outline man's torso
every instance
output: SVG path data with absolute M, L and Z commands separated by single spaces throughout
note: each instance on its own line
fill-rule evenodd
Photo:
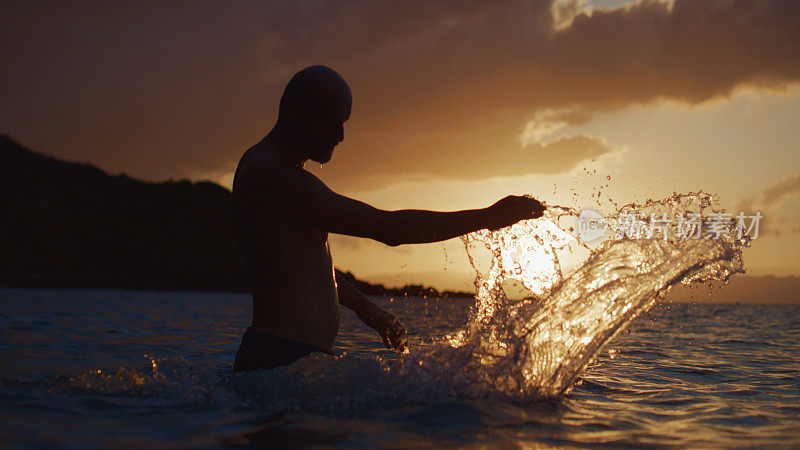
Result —
M 270 149 L 264 144 L 258 144 L 245 153 L 240 162 L 234 179 L 233 194 L 234 201 L 233 218 L 236 241 L 254 287 L 253 330 L 313 345 L 329 352 L 338 330 L 339 322 L 339 307 L 333 266 L 327 242 L 327 232 L 309 227 L 294 213 L 297 207 L 280 188 L 282 180 L 304 174 L 280 167 L 271 156 Z M 270 189 L 264 188 L 265 183 L 274 187 Z

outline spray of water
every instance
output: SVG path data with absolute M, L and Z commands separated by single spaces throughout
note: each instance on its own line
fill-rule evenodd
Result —
M 750 243 L 746 238 L 735 238 L 734 222 L 725 222 L 723 235 L 718 238 L 678 238 L 677 220 L 667 226 L 673 229 L 657 237 L 632 239 L 628 236 L 607 239 L 594 248 L 581 244 L 576 246 L 588 250 L 585 259 L 565 277 L 559 257 L 577 242 L 563 223 L 565 217 L 577 217 L 578 210 L 550 206 L 544 218 L 521 222 L 511 227 L 493 232 L 485 230 L 465 236 L 464 241 L 476 274 L 476 303 L 467 328 L 450 338 L 450 345 L 411 358 L 413 367 L 465 394 L 472 396 L 489 396 L 518 400 L 559 397 L 569 391 L 580 374 L 608 342 L 638 315 L 653 305 L 657 298 L 672 286 L 713 280 L 726 281 L 733 273 L 743 272 L 741 249 Z M 610 219 L 636 214 L 643 219 L 631 235 L 646 237 L 652 215 L 674 217 L 690 212 L 706 218 L 715 212 L 713 196 L 701 192 L 675 195 L 663 200 L 622 206 Z M 529 295 L 517 300 L 506 291 L 510 280 L 525 287 Z M 476 255 L 482 249 L 490 251 L 488 269 L 480 270 Z

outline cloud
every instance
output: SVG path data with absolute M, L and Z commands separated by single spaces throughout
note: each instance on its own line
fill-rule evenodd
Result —
M 549 136 L 568 126 L 577 126 L 587 123 L 591 118 L 592 113 L 583 108 L 572 107 L 556 110 L 548 108 L 537 111 L 534 118 L 527 123 L 520 137 L 523 146 L 533 142 L 540 142 Z
M 753 2 L 742 0 L 644 0 L 619 7 L 592 10 L 582 1 L 442 2 L 405 2 L 402 7 L 390 2 L 240 2 L 232 3 L 161 2 L 92 4 L 75 1 L 66 6 L 6 2 L 0 12 L 0 50 L 5 58 L 0 73 L 3 131 L 36 149 L 64 157 L 95 162 L 105 169 L 155 179 L 216 172 L 236 162 L 245 149 L 260 139 L 273 124 L 282 87 L 295 71 L 310 64 L 327 64 L 339 70 L 351 84 L 355 100 L 351 121 L 346 126 L 346 140 L 324 171 L 325 180 L 343 189 L 429 174 L 469 178 L 501 176 L 570 166 L 575 160 L 554 163 L 551 150 L 524 147 L 520 142 L 537 142 L 574 122 L 565 111 L 572 111 L 588 121 L 593 113 L 670 98 L 692 104 L 727 95 L 740 86 L 764 86 L 779 90 L 799 80 L 800 2 L 780 0 Z M 591 150 L 562 151 L 562 155 L 581 155 L 598 151 Z M 575 138 L 558 145 L 577 147 Z
M 800 233 L 800 172 L 797 175 L 783 179 L 761 191 L 756 197 L 744 199 L 739 205 L 736 213 L 743 211 L 747 214 L 753 214 L 757 210 L 761 212 L 764 217 L 761 229 L 764 233 L 769 233 L 779 235 L 783 233 Z
M 593 10 L 591 3 L 587 0 L 554 0 L 551 5 L 551 12 L 553 19 L 553 26 L 554 30 L 559 31 L 569 28 L 577 17 L 581 15 L 585 15 L 591 17 Z
M 785 178 L 761 191 L 757 196 L 744 199 L 740 202 L 738 208 L 747 211 L 757 208 L 768 208 L 776 206 L 786 199 L 794 196 L 794 194 L 800 194 L 800 172 L 797 175 Z
M 772 186 L 764 190 L 761 195 L 762 201 L 765 205 L 771 205 L 784 198 L 793 194 L 800 194 L 800 172 L 796 176 L 784 179 Z
M 614 149 L 609 146 L 603 138 L 584 134 L 563 136 L 545 143 L 535 143 L 525 148 L 533 147 L 530 155 L 536 166 L 536 171 L 542 173 L 552 173 L 565 172 L 574 168 L 579 162 L 599 157 L 610 152 Z

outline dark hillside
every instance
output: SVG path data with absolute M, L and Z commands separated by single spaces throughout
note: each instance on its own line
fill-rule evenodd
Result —
M 207 182 L 193 183 L 188 181 L 149 183 L 133 179 L 124 175 L 112 176 L 91 165 L 62 161 L 29 151 L 4 135 L 0 139 L 0 236 L 0 282 L 5 285 L 39 286 L 122 287 L 214 290 L 245 290 L 240 261 L 232 236 L 230 214 L 231 193 L 221 186 Z

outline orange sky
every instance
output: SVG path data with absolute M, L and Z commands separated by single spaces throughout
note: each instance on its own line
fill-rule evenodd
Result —
M 692 0 L 624 2 L 577 1 L 465 2 L 350 3 L 328 2 L 59 2 L 54 5 L 2 4 L 0 22 L 2 131 L 32 149 L 65 159 L 89 161 L 106 170 L 151 180 L 171 178 L 213 179 L 227 185 L 240 154 L 270 130 L 284 83 L 301 67 L 324 63 L 343 73 L 354 93 L 353 113 L 331 163 L 314 171 L 335 190 L 386 208 L 480 208 L 509 193 L 531 193 L 555 205 L 609 207 L 590 196 L 598 191 L 622 203 L 699 189 L 719 193 L 723 207 L 764 211 L 768 227 L 744 258 L 753 274 L 800 275 L 800 159 L 797 120 L 800 109 L 800 3 L 789 1 Z M 430 282 L 456 288 L 470 278 L 460 242 L 394 248 L 338 236 L 332 240 L 336 264 L 372 279 Z

